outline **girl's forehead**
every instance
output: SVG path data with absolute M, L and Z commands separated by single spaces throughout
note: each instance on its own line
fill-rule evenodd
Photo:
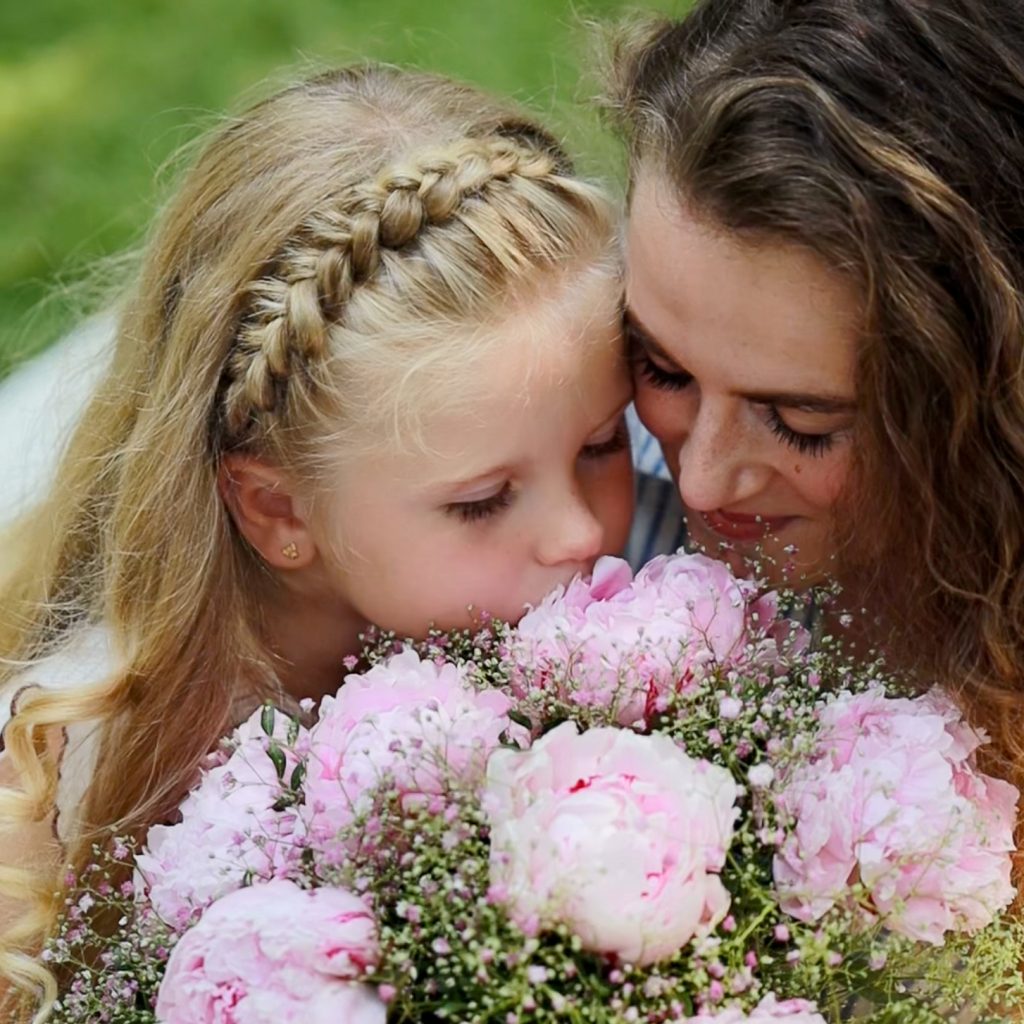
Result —
M 510 346 L 477 364 L 471 387 L 440 387 L 418 419 L 414 438 L 404 438 L 387 454 L 375 453 L 371 459 L 375 472 L 403 483 L 403 489 L 418 491 L 438 489 L 495 474 L 519 472 L 542 461 L 574 453 L 592 433 L 621 414 L 633 391 L 617 328 L 604 343 L 577 339 L 571 344 Z
M 624 359 L 621 318 L 622 284 L 618 273 L 603 265 L 586 268 L 554 280 L 487 326 L 466 327 L 464 351 L 447 364 L 436 368 L 435 396 L 440 399 L 438 413 L 469 408 L 489 417 L 497 402 L 507 409 L 534 403 L 541 396 L 556 396 L 560 390 L 591 389 L 595 380 Z
M 430 359 L 408 368 L 394 363 L 388 384 L 366 382 L 366 410 L 357 428 L 363 443 L 357 448 L 372 459 L 384 454 L 398 458 L 454 457 L 471 446 L 494 447 L 493 435 L 519 433 L 537 419 L 538 411 L 588 421 L 611 415 L 609 405 L 628 400 L 630 386 L 621 326 L 621 279 L 616 268 L 594 264 L 557 277 L 488 324 L 454 325 L 449 336 L 439 338 Z
M 617 308 L 614 323 L 595 322 L 582 330 L 549 330 L 528 335 L 529 325 L 522 332 L 509 337 L 510 344 L 494 344 L 483 354 L 462 386 L 452 385 L 448 397 L 430 418 L 440 431 L 452 423 L 497 425 L 515 419 L 537 417 L 539 408 L 577 410 L 584 414 L 607 407 L 610 394 L 626 394 L 629 388 L 627 367 Z

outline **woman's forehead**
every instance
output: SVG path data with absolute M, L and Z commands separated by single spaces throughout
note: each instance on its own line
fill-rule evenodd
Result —
M 633 197 L 626 234 L 627 245 L 626 302 L 631 315 L 643 333 L 688 370 L 696 373 L 700 364 L 729 367 L 731 376 L 749 377 L 749 387 L 762 387 L 780 373 L 789 387 L 800 377 L 810 384 L 826 380 L 838 386 L 852 380 L 862 315 L 859 294 L 851 282 L 806 248 L 771 241 L 755 242 L 727 233 L 694 216 L 674 195 L 671 185 L 652 176 L 639 178 Z

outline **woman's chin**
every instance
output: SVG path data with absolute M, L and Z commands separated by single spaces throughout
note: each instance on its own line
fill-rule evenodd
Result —
M 727 537 L 711 528 L 704 516 L 699 513 L 687 512 L 687 528 L 691 548 L 724 561 L 738 577 L 759 579 L 773 586 L 801 590 L 827 583 L 830 578 L 831 559 L 824 555 L 830 548 L 826 540 L 814 536 L 813 524 L 799 517 L 790 517 L 778 534 L 770 533 L 755 539 Z

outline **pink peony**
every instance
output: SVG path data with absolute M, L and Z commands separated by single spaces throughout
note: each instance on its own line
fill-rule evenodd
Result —
M 818 1013 L 815 1005 L 804 1000 L 794 999 L 778 1001 L 774 995 L 769 995 L 762 1000 L 755 1009 L 748 1014 L 736 1008 L 730 1008 L 706 1014 L 701 1014 L 691 1019 L 689 1024 L 768 1024 L 772 1022 L 782 1020 L 792 1024 L 825 1024 L 825 1019 Z
M 644 719 L 652 699 L 687 685 L 711 666 L 748 665 L 753 659 L 770 665 L 779 659 L 777 611 L 773 596 L 759 597 L 756 584 L 735 578 L 725 563 L 700 555 L 657 556 L 633 577 L 627 562 L 607 556 L 598 561 L 591 579 L 576 579 L 551 594 L 521 620 L 511 639 L 512 658 L 526 667 L 513 682 L 519 695 L 531 688 L 555 687 L 563 698 L 584 706 L 610 707 L 616 721 L 629 727 Z
M 194 927 L 187 931 L 172 951 L 158 995 L 156 1018 L 166 1024 L 385 1024 L 385 1008 L 373 989 L 359 980 L 377 959 L 376 927 L 372 916 L 362 900 L 344 890 L 328 888 L 306 891 L 283 879 L 235 891 L 213 904 Z
M 513 920 L 527 933 L 562 922 L 569 926 L 589 950 L 613 954 L 633 964 L 648 964 L 673 954 L 695 936 L 706 932 L 726 914 L 731 900 L 717 873 L 722 869 L 736 818 L 737 787 L 727 770 L 691 758 L 665 735 L 639 735 L 623 729 L 599 728 L 578 735 L 575 723 L 565 723 L 545 735 L 527 752 L 502 749 L 491 755 L 484 801 L 491 821 L 491 895 L 507 903 Z
M 298 762 L 308 736 L 300 729 L 295 749 L 286 749 L 287 717 L 275 713 L 274 734 L 286 763 L 283 783 L 268 752 L 269 739 L 262 727 L 262 709 L 255 713 L 232 734 L 233 751 L 225 761 L 205 773 L 199 785 L 187 796 L 180 809 L 181 821 L 170 826 L 158 825 L 149 829 L 144 850 L 137 857 L 136 889 L 148 898 L 157 914 L 168 924 L 180 930 L 214 900 L 246 883 L 247 878 L 268 879 L 287 876 L 300 859 L 305 833 L 304 825 L 294 808 L 275 809 Z
M 488 756 L 512 726 L 507 713 L 513 702 L 498 690 L 474 690 L 460 667 L 423 660 L 412 650 L 405 650 L 361 675 L 350 675 L 336 697 L 323 699 L 318 723 L 311 729 L 311 752 L 306 787 L 306 803 L 312 830 L 319 840 L 330 840 L 358 814 L 369 810 L 371 792 L 387 778 L 405 797 L 442 794 L 454 779 L 472 784 L 483 778 Z
M 986 738 L 969 727 L 947 695 L 936 689 L 916 699 L 892 699 L 877 690 L 858 695 L 842 694 L 822 709 L 816 753 L 789 776 L 778 798 L 781 813 L 794 824 L 774 860 L 774 875 L 784 910 L 805 922 L 818 919 L 844 897 L 850 880 L 859 879 L 868 890 L 874 908 L 890 930 L 917 940 L 941 945 L 948 930 L 972 932 L 987 925 L 1015 897 L 1010 875 L 1018 790 L 978 771 L 973 754 Z

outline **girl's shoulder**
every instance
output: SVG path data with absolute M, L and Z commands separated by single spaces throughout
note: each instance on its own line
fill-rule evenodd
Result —
M 105 682 L 116 670 L 121 660 L 116 650 L 112 633 L 108 626 L 90 625 L 78 629 L 65 640 L 63 644 L 46 656 L 28 664 L 9 682 L 0 698 L 0 739 L 22 696 L 32 689 L 56 690 L 77 688 Z
M 103 684 L 116 672 L 121 661 L 111 630 L 105 626 L 95 625 L 77 629 L 61 646 L 46 656 L 25 666 L 7 686 L 0 698 L 0 756 L 4 755 L 4 731 L 25 695 L 37 689 L 50 690 L 74 689 Z M 58 787 L 57 791 L 55 829 L 58 838 L 65 841 L 73 832 L 76 814 L 91 780 L 99 751 L 100 738 L 98 724 L 82 720 L 62 729 Z

